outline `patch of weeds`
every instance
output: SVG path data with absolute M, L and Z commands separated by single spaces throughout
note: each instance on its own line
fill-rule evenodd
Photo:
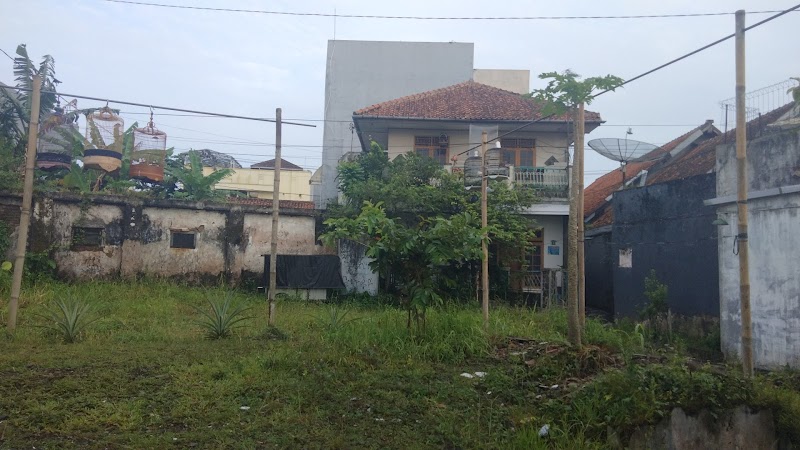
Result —
M 800 372 L 784 370 L 757 376 L 758 381 L 755 385 L 753 401 L 751 406 L 770 409 L 774 413 L 777 434 L 782 438 L 796 445 L 800 442 L 800 394 Z
M 360 317 L 348 317 L 352 310 L 342 306 L 332 305 L 328 305 L 323 315 L 318 316 L 314 316 L 317 323 L 322 327 L 329 331 L 336 331 L 351 323 L 361 319 Z
M 273 326 L 268 326 L 264 331 L 264 332 L 258 335 L 258 338 L 264 340 L 271 340 L 284 341 L 289 339 L 289 335 L 277 327 Z
M 70 296 L 65 298 L 55 300 L 45 312 L 37 315 L 45 319 L 46 323 L 43 327 L 59 334 L 65 343 L 72 343 L 77 342 L 88 325 L 100 319 L 100 317 L 92 317 L 94 313 L 93 308 L 87 303 Z
M 199 307 L 193 306 L 203 317 L 196 322 L 204 328 L 208 339 L 220 339 L 229 337 L 234 329 L 244 325 L 240 323 L 253 317 L 243 315 L 252 308 L 244 305 L 235 303 L 233 293 L 227 291 L 222 298 L 214 299 L 208 293 L 207 300 L 210 310 L 205 310 Z

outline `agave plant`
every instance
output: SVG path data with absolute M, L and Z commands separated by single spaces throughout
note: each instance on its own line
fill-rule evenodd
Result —
M 252 318 L 252 316 L 245 316 L 244 313 L 253 308 L 234 303 L 233 293 L 227 292 L 221 299 L 215 299 L 210 295 L 207 296 L 207 301 L 210 307 L 210 311 L 197 307 L 193 307 L 204 317 L 196 322 L 204 328 L 208 339 L 218 339 L 225 338 L 231 335 L 233 329 L 237 327 L 242 326 L 241 322 Z
M 316 320 L 322 327 L 326 328 L 330 331 L 335 331 L 353 322 L 362 319 L 359 317 L 348 317 L 350 310 L 342 306 L 331 305 L 327 308 L 326 313 L 318 317 L 315 316 Z
M 90 304 L 79 300 L 71 296 L 64 298 L 55 300 L 42 314 L 36 314 L 44 319 L 48 322 L 43 327 L 54 331 L 62 336 L 65 343 L 73 343 L 79 340 L 86 327 L 101 317 L 94 317 L 94 311 Z

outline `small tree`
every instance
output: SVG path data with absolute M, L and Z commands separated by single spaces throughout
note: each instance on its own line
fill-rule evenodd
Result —
M 203 175 L 203 166 L 199 156 L 195 151 L 188 152 L 188 166 L 184 164 L 171 165 L 167 167 L 167 171 L 176 183 L 180 183 L 181 186 L 172 193 L 175 198 L 179 198 L 193 200 L 210 200 L 219 199 L 225 195 L 215 190 L 214 187 L 217 183 L 233 174 L 233 170 L 229 169 L 219 169 L 208 175 Z
M 393 278 L 409 308 L 409 323 L 412 317 L 422 326 L 427 308 L 440 302 L 443 296 L 469 283 L 468 265 L 479 259 L 481 252 L 480 206 L 475 193 L 465 190 L 463 178 L 459 175 L 448 173 L 434 160 L 411 153 L 389 160 L 381 147 L 373 142 L 370 148 L 353 161 L 339 164 L 339 185 L 345 197 L 342 204 L 329 206 L 326 223 L 328 230 L 322 238 L 330 246 L 338 239 L 355 240 L 367 245 L 367 254 L 373 258 L 372 268 L 384 276 Z M 489 198 L 489 238 L 494 243 L 519 248 L 521 242 L 528 242 L 533 234 L 531 221 L 522 215 L 523 210 L 534 202 L 534 194 L 530 189 L 512 188 L 502 182 L 492 182 L 493 193 Z
M 563 73 L 549 72 L 539 75 L 539 79 L 549 79 L 547 86 L 542 89 L 534 90 L 530 96 L 545 103 L 544 114 L 571 114 L 574 125 L 573 134 L 575 141 L 575 154 L 571 178 L 568 241 L 569 250 L 568 259 L 568 292 L 567 299 L 569 340 L 573 345 L 580 346 L 582 340 L 581 335 L 585 320 L 585 308 L 583 297 L 580 293 L 583 281 L 577 270 L 579 262 L 582 257 L 582 248 L 578 248 L 578 226 L 583 220 L 583 202 L 582 198 L 583 180 L 583 106 L 592 102 L 594 93 L 598 90 L 613 90 L 624 82 L 621 78 L 611 75 L 600 77 L 592 77 L 581 80 L 579 75 L 567 69 Z

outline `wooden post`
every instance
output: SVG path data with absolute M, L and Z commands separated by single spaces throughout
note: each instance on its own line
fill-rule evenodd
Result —
M 570 180 L 570 204 L 569 208 L 567 265 L 568 271 L 567 305 L 568 325 L 568 338 L 571 344 L 577 347 L 581 347 L 581 338 L 579 302 L 578 261 L 578 201 L 579 193 L 578 189 L 579 177 L 578 172 L 580 168 L 576 145 Z M 575 142 L 578 138 L 577 109 L 573 109 L 574 128 Z
M 33 86 L 31 108 L 26 157 L 22 205 L 18 233 L 10 299 L 9 304 L 8 331 L 14 333 L 16 326 L 19 301 L 29 231 L 34 177 L 34 170 L 36 157 L 42 80 L 40 75 L 35 75 L 33 79 Z
M 268 294 L 269 303 L 268 316 L 268 322 L 269 326 L 274 326 L 276 309 L 275 302 L 275 297 L 277 286 L 277 260 L 278 238 L 279 216 L 280 182 L 281 158 L 281 128 L 282 112 L 281 108 L 276 108 L 276 135 L 274 169 L 273 198 L 272 207 L 272 226 L 271 235 L 270 258 L 269 289 Z
M 489 286 L 488 263 L 489 258 L 488 245 L 488 211 L 487 199 L 488 177 L 488 172 L 486 156 L 487 150 L 487 131 L 482 132 L 482 157 L 481 180 L 481 225 L 483 229 L 482 244 L 482 308 L 484 328 L 488 330 L 489 324 Z
M 585 328 L 585 321 L 586 317 L 585 306 L 585 262 L 584 233 L 584 174 L 585 170 L 584 157 L 584 104 L 582 101 L 578 107 L 577 118 L 575 125 L 576 129 L 575 140 L 575 163 L 578 167 L 577 171 L 578 175 L 577 227 L 577 269 L 578 291 L 578 304 L 580 324 L 581 331 Z
M 747 190 L 748 192 L 746 144 L 745 63 L 745 10 L 737 10 L 735 17 L 735 41 L 736 95 L 736 133 L 737 187 L 737 200 L 739 264 L 741 316 L 741 331 L 743 372 L 746 377 L 752 377 L 754 367 L 752 343 L 752 333 L 749 272 L 748 223 Z

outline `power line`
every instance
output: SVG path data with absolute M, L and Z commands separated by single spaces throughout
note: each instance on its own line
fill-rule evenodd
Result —
M 726 36 L 697 49 L 650 70 L 631 78 L 616 86 L 602 91 L 597 94 L 592 96 L 591 98 L 595 98 L 606 93 L 614 90 L 653 73 L 664 68 L 719 44 L 735 36 L 735 33 Z M 779 13 L 765 19 L 750 26 L 745 28 L 744 31 L 748 31 L 786 14 L 787 14 L 800 8 L 800 3 L 788 9 L 779 12 Z
M 266 122 L 275 122 L 275 119 L 244 116 L 220 113 L 199 111 L 164 106 L 160 106 L 103 98 L 72 94 L 41 90 L 41 94 L 50 94 L 65 97 L 69 97 L 111 103 L 133 106 L 172 111 L 192 113 L 220 117 L 247 120 Z M 292 122 L 282 121 L 282 124 L 309 127 L 316 127 L 316 125 L 307 124 Z M 19 91 L 32 92 L 33 89 L 9 86 L 8 89 L 14 89 Z
M 16 59 L 14 58 L 8 54 L 5 50 L 1 49 L 0 48 L 0 52 L 1 52 L 6 56 L 13 61 Z
M 456 21 L 460 20 L 479 21 L 533 20 L 587 20 L 610 19 L 645 19 L 703 17 L 734 15 L 735 12 L 682 13 L 674 14 L 625 15 L 587 16 L 501 16 L 497 17 L 455 16 L 451 17 L 443 16 L 411 16 L 389 15 L 371 15 L 349 14 L 280 11 L 207 7 L 166 4 L 125 0 L 103 0 L 107 2 L 134 5 L 178 9 L 183 9 L 222 12 L 251 13 L 270 15 L 334 18 L 377 19 L 410 20 L 427 20 Z M 748 14 L 764 14 L 780 12 L 776 10 L 752 11 Z

